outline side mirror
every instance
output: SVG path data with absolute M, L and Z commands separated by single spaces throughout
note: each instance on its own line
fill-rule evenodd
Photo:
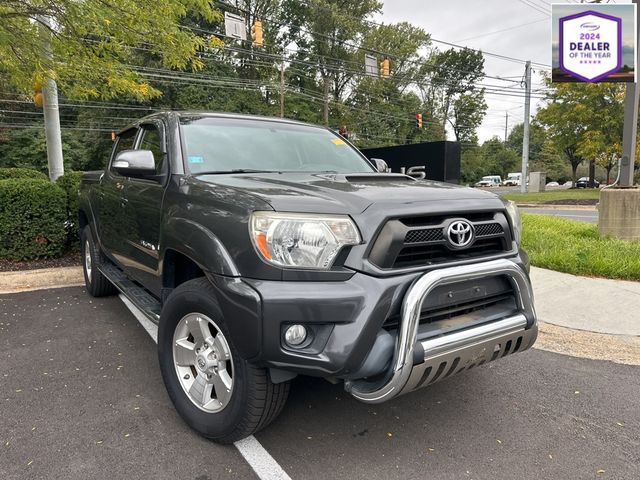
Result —
M 153 153 L 149 150 L 125 150 L 117 154 L 112 166 L 119 174 L 129 177 L 139 177 L 156 174 L 156 168 Z
M 389 173 L 390 169 L 387 164 L 383 159 L 375 158 L 371 158 L 370 160 L 374 165 L 379 173 Z

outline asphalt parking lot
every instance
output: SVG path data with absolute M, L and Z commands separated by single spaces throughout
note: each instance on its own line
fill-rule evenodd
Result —
M 351 399 L 340 387 L 318 379 L 297 378 L 284 413 L 271 427 L 255 436 L 292 479 L 362 478 L 453 479 L 588 479 L 593 478 L 632 479 L 640 477 L 640 367 L 570 357 L 536 349 L 478 368 L 383 405 L 368 406 Z M 156 360 L 155 343 L 118 298 L 92 299 L 79 287 L 0 295 L 0 479 L 171 478 L 202 480 L 222 478 L 257 478 L 235 447 L 223 447 L 202 439 L 185 426 L 174 410 L 164 390 Z

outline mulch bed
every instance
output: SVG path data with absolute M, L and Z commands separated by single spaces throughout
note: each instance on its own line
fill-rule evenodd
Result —
M 565 199 L 563 200 L 553 200 L 541 202 L 541 204 L 552 205 L 579 205 L 594 206 L 599 203 L 599 199 Z
M 47 268 L 77 266 L 81 265 L 81 255 L 79 251 L 66 252 L 61 258 L 46 259 L 42 259 L 27 261 L 12 261 L 4 259 L 0 259 L 0 272 L 30 270 Z

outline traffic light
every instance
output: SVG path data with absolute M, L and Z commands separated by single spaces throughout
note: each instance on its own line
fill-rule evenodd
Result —
M 43 105 L 42 82 L 36 81 L 33 86 L 33 101 L 36 107 L 41 108 Z
M 252 45 L 254 47 L 263 47 L 263 33 L 262 24 L 261 20 L 256 20 L 253 25 L 251 29 Z
M 388 78 L 390 75 L 390 62 L 388 58 L 385 58 L 381 63 L 380 65 L 381 69 L 381 77 L 384 78 Z
M 415 116 L 416 120 L 416 126 L 418 129 L 422 129 L 423 127 L 423 122 L 422 115 L 421 113 L 417 113 Z

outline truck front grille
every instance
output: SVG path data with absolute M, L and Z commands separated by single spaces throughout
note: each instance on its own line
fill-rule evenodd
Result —
M 374 242 L 370 255 L 370 261 L 381 268 L 390 269 L 397 269 L 440 264 L 494 255 L 509 251 L 512 247 L 512 240 L 508 222 L 503 212 L 482 212 L 445 216 L 427 216 L 400 218 L 388 221 Z M 471 224 L 475 234 L 475 240 L 464 249 L 453 248 L 447 237 L 447 229 L 452 221 L 465 219 Z

